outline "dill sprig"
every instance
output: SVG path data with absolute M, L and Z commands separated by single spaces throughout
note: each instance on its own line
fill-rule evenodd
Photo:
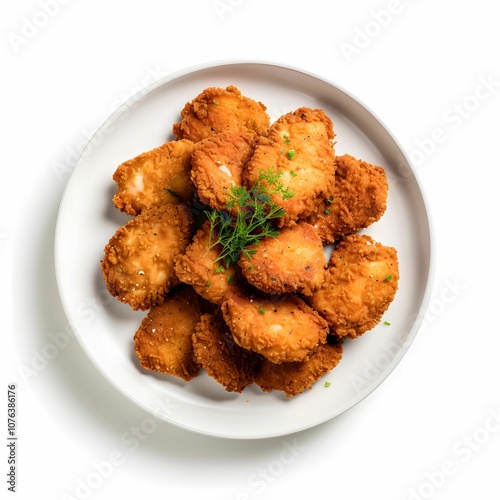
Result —
M 284 187 L 280 179 L 284 173 L 270 169 L 266 172 L 260 171 L 257 181 L 249 190 L 242 186 L 232 186 L 230 198 L 227 204 L 227 210 L 213 210 L 205 212 L 211 224 L 210 231 L 210 249 L 220 244 L 221 250 L 216 261 L 221 261 L 228 267 L 237 262 L 242 254 L 249 259 L 257 250 L 248 248 L 256 245 L 264 238 L 278 236 L 279 230 L 274 224 L 275 220 L 283 217 L 285 210 L 271 200 L 272 195 L 281 194 L 283 200 L 293 197 L 295 193 Z

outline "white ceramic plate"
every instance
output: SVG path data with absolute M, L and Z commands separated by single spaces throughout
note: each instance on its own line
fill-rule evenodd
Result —
M 129 100 L 108 119 L 90 141 L 72 175 L 62 199 L 57 224 L 55 250 L 57 280 L 64 309 L 81 345 L 94 364 L 115 387 L 139 406 L 156 417 L 187 430 L 213 436 L 247 439 L 279 436 L 303 430 L 332 419 L 360 402 L 386 378 L 402 358 L 416 334 L 428 302 L 433 256 L 428 216 L 420 187 L 405 155 L 393 137 L 379 120 L 364 105 L 333 83 L 297 69 L 272 64 L 232 62 L 193 68 L 166 78 Z M 265 393 L 253 385 L 240 394 L 229 393 L 204 373 L 188 384 L 173 377 L 143 371 L 137 362 L 133 347 L 133 336 L 145 313 L 135 312 L 107 294 L 99 266 L 106 242 L 128 218 L 114 208 L 111 200 L 116 188 L 111 176 L 120 163 L 172 139 L 172 124 L 179 120 L 182 107 L 207 87 L 235 85 L 246 95 L 265 104 L 273 121 L 282 114 L 303 106 L 322 108 L 334 121 L 338 154 L 347 153 L 385 167 L 389 181 L 388 209 L 382 219 L 365 231 L 378 241 L 398 249 L 401 279 L 398 293 L 382 321 L 375 329 L 356 340 L 344 342 L 344 358 L 339 366 L 302 395 L 288 400 L 281 392 Z M 325 380 L 332 384 L 325 388 Z

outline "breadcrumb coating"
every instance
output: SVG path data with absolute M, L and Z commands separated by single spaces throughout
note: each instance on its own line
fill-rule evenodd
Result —
M 113 178 L 117 185 L 118 190 L 113 197 L 113 202 L 118 209 L 132 216 L 138 215 L 145 209 L 156 207 L 169 203 L 174 204 L 180 204 L 190 201 L 193 197 L 193 186 L 190 179 L 191 161 L 194 145 L 191 141 L 182 140 L 167 142 L 159 147 L 140 155 L 121 164 L 114 173 Z
M 325 271 L 327 264 L 322 243 L 314 228 L 306 222 L 299 221 L 296 225 L 282 229 L 276 238 L 267 237 L 254 247 L 247 247 L 247 250 L 255 250 L 255 254 L 251 256 L 251 261 L 243 255 L 238 262 L 244 276 L 250 284 L 267 293 L 281 293 L 294 292 L 309 295 L 323 284 L 325 277 Z
M 260 102 L 254 100 L 243 95 L 237 87 L 230 85 L 225 88 L 211 87 L 206 89 L 190 102 L 186 103 L 181 112 L 182 120 L 173 125 L 173 132 L 180 139 L 188 139 L 194 142 L 198 142 L 204 139 L 229 129 L 239 129 L 243 127 L 253 131 L 258 135 L 266 135 L 269 127 L 269 117 L 266 111 L 266 106 Z
M 399 273 L 399 267 L 396 249 L 377 243 L 370 236 L 354 234 L 344 237 L 332 253 L 327 270 L 325 284 L 308 299 L 309 304 L 330 324 L 330 332 L 339 337 L 348 337 L 355 338 L 372 329 L 377 325 L 393 300 L 398 289 Z
M 177 257 L 175 265 L 175 271 L 176 275 L 180 281 L 190 285 L 194 288 L 197 293 L 205 299 L 215 304 L 221 304 L 228 292 L 238 287 L 241 272 L 236 264 L 227 268 L 217 261 L 220 251 L 218 245 L 210 249 L 210 223 L 206 220 L 201 228 L 197 231 L 192 241 L 186 248 L 183 254 Z
M 368 227 L 382 217 L 386 210 L 388 194 L 388 186 L 385 171 L 382 167 L 374 165 L 346 154 L 336 158 L 335 186 L 333 196 L 329 199 L 322 199 L 314 213 L 307 219 L 310 224 L 314 226 L 324 243 L 333 243 L 343 236 L 351 234 Z
M 196 189 L 200 201 L 217 210 L 227 210 L 227 204 L 231 197 L 231 188 L 241 186 L 244 168 L 253 154 L 256 137 L 253 131 L 242 129 L 237 129 L 223 132 L 205 139 L 196 144 L 192 157 L 191 179 Z
M 335 136 L 331 119 L 321 110 L 303 107 L 282 116 L 271 126 L 267 137 L 260 137 L 252 157 L 245 172 L 245 183 L 248 188 L 256 183 L 261 172 L 267 172 L 271 169 L 282 174 L 280 181 L 284 187 L 293 193 L 292 197 L 285 199 L 279 194 L 272 195 L 272 200 L 275 204 L 284 208 L 285 213 L 278 225 L 283 226 L 289 225 L 312 214 L 316 208 L 317 199 L 333 197 L 335 177 L 335 154 L 333 140 Z
M 227 301 L 222 303 L 222 314 L 237 344 L 244 348 L 260 354 L 273 363 L 280 363 L 290 361 L 303 361 L 309 358 L 321 345 L 325 343 L 328 332 L 327 322 L 315 311 L 296 295 L 292 294 L 287 294 L 277 297 L 273 297 L 262 294 L 244 294 L 239 290 L 230 295 Z
M 329 341 L 321 346 L 308 360 L 301 362 L 292 362 L 277 364 L 272 363 L 267 360 L 263 360 L 255 378 L 255 383 L 265 392 L 270 392 L 274 390 L 283 391 L 287 397 L 293 397 L 302 393 L 312 388 L 313 384 L 339 364 L 343 355 L 343 347 L 341 342 L 330 341 L 332 337 L 329 337 Z
M 104 257 L 101 263 L 101 268 L 109 293 L 136 310 L 146 310 L 163 302 L 168 291 L 179 282 L 174 270 L 175 257 L 183 253 L 191 238 L 192 228 L 192 216 L 185 206 L 168 204 L 161 207 L 146 210 L 117 230 L 104 249 Z
M 134 348 L 141 365 L 145 369 L 167 374 L 189 381 L 199 373 L 199 367 L 193 358 L 192 337 L 201 315 L 200 297 L 189 287 L 180 285 L 171 290 L 161 305 L 153 306 L 144 318 L 134 336 Z
M 192 337 L 195 360 L 210 376 L 224 387 L 226 391 L 240 393 L 254 381 L 257 366 L 261 359 L 258 355 L 240 347 L 235 343 L 224 320 L 217 315 L 205 314 L 201 318 Z

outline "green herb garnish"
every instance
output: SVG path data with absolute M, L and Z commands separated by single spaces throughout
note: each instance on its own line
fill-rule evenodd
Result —
M 384 280 L 385 281 L 391 281 L 393 277 L 391 276 L 393 275 L 389 275 L 385 277 Z
M 169 188 L 165 188 L 168 193 L 173 196 L 177 198 L 181 197 L 180 196 L 178 193 L 173 190 Z
M 264 238 L 278 236 L 279 230 L 274 224 L 275 220 L 283 217 L 285 210 L 270 199 L 272 195 L 280 194 L 283 200 L 290 198 L 295 195 L 280 182 L 283 172 L 276 172 L 269 168 L 267 173 L 260 171 L 257 182 L 249 190 L 242 186 L 233 186 L 231 190 L 230 199 L 227 205 L 227 210 L 213 210 L 205 212 L 210 222 L 210 249 L 220 244 L 221 250 L 216 261 L 223 261 L 227 268 L 237 262 L 242 254 L 249 259 L 256 253 L 256 249 L 246 249 L 258 244 Z

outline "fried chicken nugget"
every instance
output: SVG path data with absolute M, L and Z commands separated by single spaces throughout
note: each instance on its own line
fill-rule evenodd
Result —
M 210 221 L 205 221 L 202 226 L 195 235 L 192 242 L 188 245 L 183 254 L 177 257 L 174 269 L 179 280 L 192 286 L 197 293 L 205 299 L 215 304 L 221 304 L 228 292 L 237 288 L 240 276 L 240 271 L 237 265 L 233 265 L 227 268 L 219 261 L 217 261 L 220 251 L 219 245 L 210 248 Z
M 183 252 L 190 240 L 192 229 L 192 215 L 184 205 L 167 205 L 146 210 L 117 230 L 104 249 L 104 257 L 101 263 L 101 268 L 109 293 L 118 298 L 121 302 L 129 304 L 134 310 L 146 310 L 153 306 L 163 303 L 165 296 L 171 288 L 179 282 L 174 270 L 174 258 Z
M 327 321 L 331 328 L 331 332 L 339 337 L 348 337 L 355 338 L 372 329 L 377 325 L 393 300 L 398 289 L 399 273 L 399 266 L 396 250 L 374 241 L 370 236 L 353 234 L 343 238 L 332 253 L 327 270 L 325 284 L 308 299 L 309 304 Z
M 204 90 L 192 101 L 187 103 L 181 112 L 182 120 L 173 125 L 173 132 L 180 139 L 187 139 L 196 142 L 230 128 L 236 128 L 245 127 L 254 131 L 259 135 L 266 135 L 269 127 L 269 119 L 265 105 L 243 95 L 237 87 L 230 85 L 225 88 L 211 87 Z
M 261 173 L 271 170 L 282 174 L 280 181 L 286 190 L 290 190 L 294 195 L 284 200 L 281 193 L 272 194 L 272 202 L 285 209 L 285 214 L 279 223 L 280 226 L 289 225 L 298 219 L 304 219 L 313 213 L 316 208 L 318 198 L 330 198 L 334 192 L 335 170 L 335 154 L 333 140 L 335 136 L 331 119 L 322 110 L 303 107 L 284 115 L 271 125 L 268 136 L 259 138 L 255 151 L 245 171 L 245 185 L 249 188 L 257 182 Z
M 325 271 L 327 264 L 321 240 L 313 227 L 305 222 L 299 221 L 295 226 L 282 228 L 277 238 L 267 237 L 254 247 L 247 247 L 247 250 L 256 250 L 250 260 L 242 254 L 238 263 L 244 276 L 250 284 L 267 293 L 279 293 L 294 292 L 309 295 L 323 284 L 325 277 Z
M 333 243 L 341 237 L 365 228 L 380 219 L 387 209 L 388 185 L 385 171 L 382 167 L 370 164 L 347 154 L 336 158 L 336 164 L 334 196 L 330 199 L 323 199 L 315 213 L 308 218 L 308 222 L 315 227 L 324 243 Z
M 194 145 L 190 140 L 169 141 L 155 149 L 144 153 L 119 165 L 112 176 L 117 185 L 118 189 L 113 198 L 114 205 L 120 210 L 132 216 L 140 214 L 142 210 L 163 205 L 167 203 L 180 204 L 193 199 L 194 187 L 190 179 L 190 163 Z
M 194 357 L 197 363 L 215 380 L 225 387 L 226 391 L 241 393 L 245 387 L 252 384 L 255 377 L 257 367 L 261 357 L 237 345 L 229 332 L 228 328 L 223 319 L 212 314 L 205 314 L 201 318 L 195 329 L 192 339 Z
M 232 129 L 204 139 L 196 144 L 192 158 L 191 180 L 196 188 L 200 201 L 217 210 L 225 210 L 231 195 L 231 188 L 241 186 L 244 167 L 252 156 L 257 135 L 253 131 L 244 129 Z
M 260 366 L 254 381 L 264 392 L 270 392 L 274 390 L 283 391 L 287 397 L 293 397 L 311 388 L 314 383 L 338 365 L 342 358 L 343 354 L 343 347 L 341 342 L 331 340 L 331 336 L 329 336 L 328 342 L 319 347 L 318 351 L 311 356 L 308 360 L 301 362 L 294 362 L 275 364 L 267 360 L 263 360 Z
M 326 340 L 328 332 L 328 326 L 326 321 L 300 298 L 293 294 L 286 294 L 279 297 L 273 297 L 262 294 L 256 294 L 244 293 L 239 290 L 231 293 L 221 307 L 222 314 L 237 344 L 242 347 L 262 355 L 273 363 L 278 363 L 293 361 L 303 361 L 309 358 Z
M 189 286 L 179 285 L 171 290 L 161 305 L 153 306 L 144 318 L 134 336 L 134 343 L 135 351 L 142 367 L 146 369 L 175 376 L 187 381 L 195 377 L 199 371 L 199 366 L 195 361 L 193 355 L 192 336 L 195 331 L 195 327 L 201 317 L 201 299 Z

